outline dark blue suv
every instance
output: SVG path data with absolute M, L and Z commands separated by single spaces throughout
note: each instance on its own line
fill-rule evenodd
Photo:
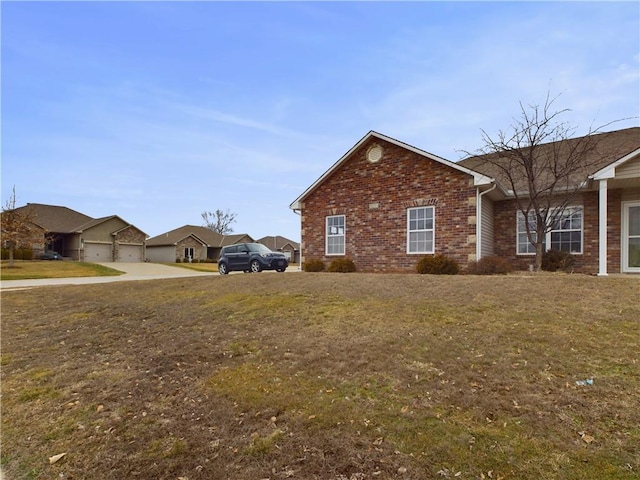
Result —
M 257 273 L 263 270 L 275 270 L 278 272 L 284 272 L 288 265 L 288 261 L 285 255 L 280 252 L 274 252 L 265 246 L 259 243 L 242 243 L 223 247 L 218 262 L 218 270 L 221 275 L 225 275 L 232 271 L 240 271 Z

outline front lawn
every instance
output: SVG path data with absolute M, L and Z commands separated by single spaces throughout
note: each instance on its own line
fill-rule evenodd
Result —
M 30 261 L 14 260 L 14 267 L 9 267 L 9 261 L 1 261 L 0 276 L 0 280 L 7 280 L 37 279 L 46 278 L 61 278 L 78 277 L 111 276 L 121 275 L 124 273 L 117 270 L 97 264 L 91 263 L 68 261 L 46 261 L 38 260 Z
M 197 479 L 311 479 L 334 480 L 396 479 L 636 479 L 640 468 L 640 279 L 557 274 L 516 275 L 495 277 L 308 273 L 281 276 L 265 273 L 81 286 L 47 287 L 2 293 L 2 468 L 6 478 Z M 67 454 L 52 464 L 49 458 Z

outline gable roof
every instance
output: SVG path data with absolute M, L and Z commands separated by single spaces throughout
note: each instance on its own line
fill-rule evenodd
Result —
M 443 165 L 472 176 L 474 180 L 474 185 L 483 185 L 492 183 L 493 179 L 479 172 L 472 170 L 461 164 L 449 161 L 425 151 L 372 130 L 369 132 L 346 153 L 296 199 L 289 207 L 295 211 L 301 208 L 302 201 L 348 160 L 354 152 L 360 148 L 363 144 L 372 138 L 376 138 L 403 148 L 419 155 L 428 160 L 434 161 Z
M 220 245 L 221 246 L 231 245 L 236 243 L 249 242 L 253 242 L 253 238 L 247 234 L 233 234 L 231 235 L 223 235 L 223 239 Z
M 542 158 L 546 156 L 550 158 L 556 156 L 561 159 L 563 151 L 569 151 L 587 140 L 593 141 L 593 148 L 588 148 L 584 157 L 584 163 L 590 172 L 585 176 L 583 171 L 576 171 L 571 181 L 576 183 L 587 180 L 586 176 L 593 178 L 596 174 L 605 175 L 607 171 L 635 156 L 640 149 L 640 126 L 626 129 L 600 133 L 589 136 L 578 137 L 539 145 L 537 154 Z M 495 154 L 489 154 L 469 157 L 458 162 L 462 166 L 481 172 L 496 179 L 498 183 L 507 189 L 508 181 L 504 172 L 495 164 L 497 159 L 499 164 L 503 159 Z M 523 175 L 523 183 L 520 187 L 525 188 Z M 508 159 L 504 158 L 504 163 L 507 164 Z M 486 160 L 491 159 L 491 163 Z
M 93 220 L 91 217 L 66 207 L 34 203 L 27 203 L 27 205 L 22 207 L 16 208 L 17 211 L 22 211 L 29 210 L 35 223 L 50 232 L 59 233 L 72 233 L 77 231 L 79 226 Z
M 190 225 L 186 225 L 149 239 L 146 243 L 147 247 L 162 246 L 172 246 L 190 236 L 195 238 L 208 247 L 220 247 L 240 242 L 246 238 L 252 239 L 249 235 L 243 234 L 223 235 L 205 227 Z
M 147 240 L 147 246 L 158 246 L 175 245 L 179 242 L 190 236 L 193 236 L 207 246 L 212 246 L 216 247 L 221 245 L 223 235 L 201 226 L 185 225 Z
M 53 233 L 71 234 L 80 233 L 88 229 L 112 219 L 117 218 L 126 225 L 122 228 L 132 227 L 135 228 L 146 236 L 146 233 L 118 216 L 114 215 L 104 217 L 96 219 L 66 207 L 34 203 L 27 203 L 27 205 L 22 207 L 16 208 L 16 211 L 29 211 L 33 218 L 34 223 L 43 228 L 47 231 Z
M 266 236 L 256 241 L 266 246 L 272 250 L 280 250 L 287 245 L 289 245 L 295 249 L 293 250 L 299 250 L 300 247 L 298 243 L 281 236 Z

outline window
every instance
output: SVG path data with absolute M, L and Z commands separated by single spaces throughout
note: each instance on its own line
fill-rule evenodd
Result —
M 583 211 L 581 207 L 571 207 L 565 209 L 562 214 L 553 227 L 546 235 L 543 241 L 543 250 L 547 250 L 547 246 L 550 245 L 550 249 L 568 252 L 578 254 L 582 254 L 582 223 Z M 527 237 L 524 216 L 521 212 L 518 212 L 517 247 L 517 254 L 535 254 L 535 245 L 531 244 Z M 535 214 L 529 213 L 529 224 L 532 229 L 535 229 Z M 533 233 L 534 240 L 537 234 Z
M 582 253 L 582 208 L 568 208 L 563 212 L 561 217 L 559 218 L 550 234 L 550 239 L 551 249 L 555 250 L 566 251 L 572 253 Z
M 185 247 L 184 250 L 184 258 L 189 259 L 193 259 L 194 257 L 194 251 L 193 247 Z
M 420 207 L 418 208 L 411 208 L 407 210 L 407 226 L 408 230 L 407 239 L 407 253 L 434 253 L 434 207 Z
M 536 254 L 536 248 L 534 244 L 530 243 L 526 231 L 526 223 L 522 212 L 518 212 L 517 241 L 517 254 Z M 529 212 L 528 221 L 532 236 L 535 241 L 537 237 L 535 231 L 536 221 L 534 212 Z M 546 250 L 544 240 L 543 241 L 543 250 Z
M 339 215 L 337 216 L 330 216 L 326 218 L 326 255 L 345 255 L 345 215 Z

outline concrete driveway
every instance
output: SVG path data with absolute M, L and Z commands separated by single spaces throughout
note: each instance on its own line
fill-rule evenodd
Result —
M 86 277 L 43 279 L 15 280 L 0 281 L 0 291 L 5 291 L 53 285 L 79 285 L 105 283 L 109 283 L 121 281 L 152 280 L 171 278 L 206 276 L 219 275 L 214 272 L 199 272 L 179 267 L 150 263 L 105 262 L 99 264 L 113 269 L 125 272 L 124 275 L 104 277 Z

